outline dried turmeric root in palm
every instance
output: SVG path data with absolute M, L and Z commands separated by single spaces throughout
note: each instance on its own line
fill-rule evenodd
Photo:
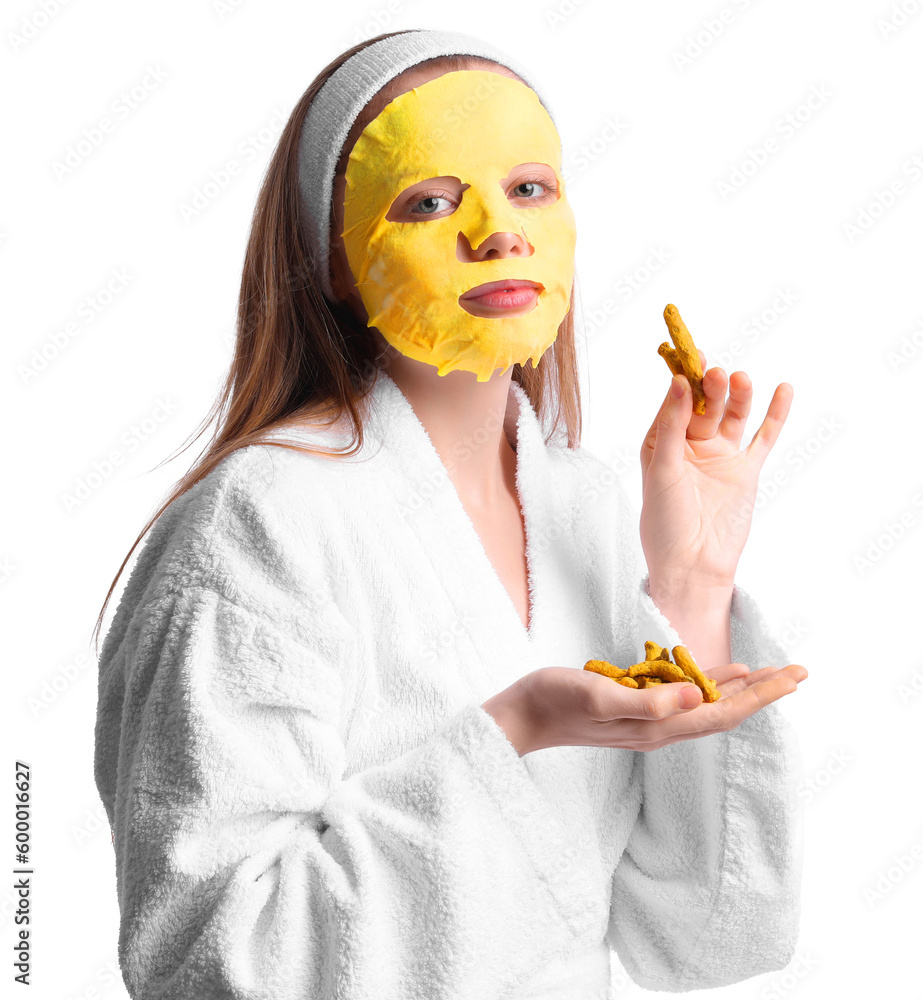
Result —
M 674 375 L 685 374 L 693 391 L 693 413 L 702 415 L 705 411 L 705 396 L 703 384 L 703 372 L 696 346 L 675 305 L 669 303 L 665 308 L 663 315 L 675 348 L 671 348 L 669 342 L 663 342 L 658 349 L 658 353 L 663 357 Z
M 584 669 L 593 671 L 609 677 L 615 680 L 628 676 L 628 671 L 619 668 L 610 663 L 600 660 L 594 659 L 589 661 L 585 664 Z
M 697 665 L 689 652 L 685 647 L 679 645 L 672 648 L 674 659 L 679 666 L 701 688 L 704 702 L 715 702 L 721 697 L 714 680 L 705 676 Z
M 641 689 L 664 683 L 676 683 L 683 682 L 696 684 L 702 692 L 704 702 L 716 702 L 721 695 L 714 680 L 704 675 L 685 646 L 677 645 L 672 650 L 675 663 L 671 661 L 669 650 L 651 641 L 645 641 L 645 660 L 632 665 L 626 669 L 620 668 L 606 661 L 597 659 L 588 660 L 583 669 L 590 670 L 611 678 L 624 686 Z
M 685 680 L 685 673 L 678 665 L 662 659 L 654 659 L 635 664 L 628 668 L 628 677 L 635 677 L 642 676 L 655 677 L 668 682 L 681 682 Z
M 645 659 L 650 660 L 661 659 L 659 660 L 669 661 L 669 650 L 665 647 L 661 647 L 657 644 L 651 641 L 645 641 Z

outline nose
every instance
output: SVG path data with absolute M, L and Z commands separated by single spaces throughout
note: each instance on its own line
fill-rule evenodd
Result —
M 459 231 L 457 240 L 456 255 L 459 260 L 466 262 L 471 262 L 512 257 L 530 257 L 534 252 L 534 248 L 523 234 L 504 232 L 493 233 L 482 242 L 476 249 L 472 247 L 464 234 Z

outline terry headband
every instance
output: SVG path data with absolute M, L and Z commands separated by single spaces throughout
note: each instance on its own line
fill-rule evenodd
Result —
M 337 163 L 350 130 L 361 110 L 384 85 L 410 67 L 437 56 L 454 55 L 469 55 L 494 61 L 520 76 L 536 94 L 552 119 L 551 111 L 525 69 L 492 45 L 472 36 L 460 32 L 419 29 L 392 35 L 366 47 L 351 57 L 331 75 L 310 105 L 301 131 L 299 147 L 299 182 L 310 243 L 316 250 L 322 291 L 329 300 L 337 301 L 330 280 L 330 222 L 334 176 Z

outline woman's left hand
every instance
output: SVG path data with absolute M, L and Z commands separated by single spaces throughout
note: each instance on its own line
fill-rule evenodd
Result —
M 673 378 L 685 388 L 682 397 L 676 400 L 669 390 L 641 446 L 643 501 L 640 519 L 641 542 L 650 575 L 651 587 L 681 593 L 691 586 L 731 590 L 740 557 L 749 532 L 761 469 L 788 416 L 793 396 L 793 386 L 784 382 L 776 387 L 765 418 L 745 450 L 739 448 L 752 400 L 752 385 L 745 372 L 734 372 L 729 379 L 721 368 L 706 369 L 704 353 L 698 351 L 704 373 L 705 413 L 694 415 L 691 388 L 685 374 Z

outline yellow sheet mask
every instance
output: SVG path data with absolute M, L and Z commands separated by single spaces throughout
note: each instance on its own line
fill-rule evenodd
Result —
M 552 120 L 534 92 L 522 82 L 490 71 L 465 70 L 444 74 L 396 97 L 368 124 L 355 143 L 347 163 L 343 242 L 347 259 L 370 321 L 401 354 L 436 366 L 440 376 L 457 369 L 475 372 L 479 381 L 487 381 L 495 371 L 531 359 L 534 367 L 553 342 L 570 305 L 576 235 L 574 215 L 565 197 L 559 136 Z M 543 285 L 533 309 L 522 314 L 487 318 L 473 315 L 458 303 L 459 297 L 477 285 L 514 277 Z M 408 187 L 436 177 L 457 177 L 463 188 L 461 195 L 431 214 L 418 214 L 410 221 L 389 221 L 394 203 Z M 513 171 L 530 162 L 552 167 L 558 196 L 542 188 L 543 196 L 519 194 L 524 177 L 535 176 L 534 170 Z M 477 249 L 495 232 L 523 236 L 522 253 L 478 259 Z M 424 196 L 425 188 L 399 204 L 401 220 Z

